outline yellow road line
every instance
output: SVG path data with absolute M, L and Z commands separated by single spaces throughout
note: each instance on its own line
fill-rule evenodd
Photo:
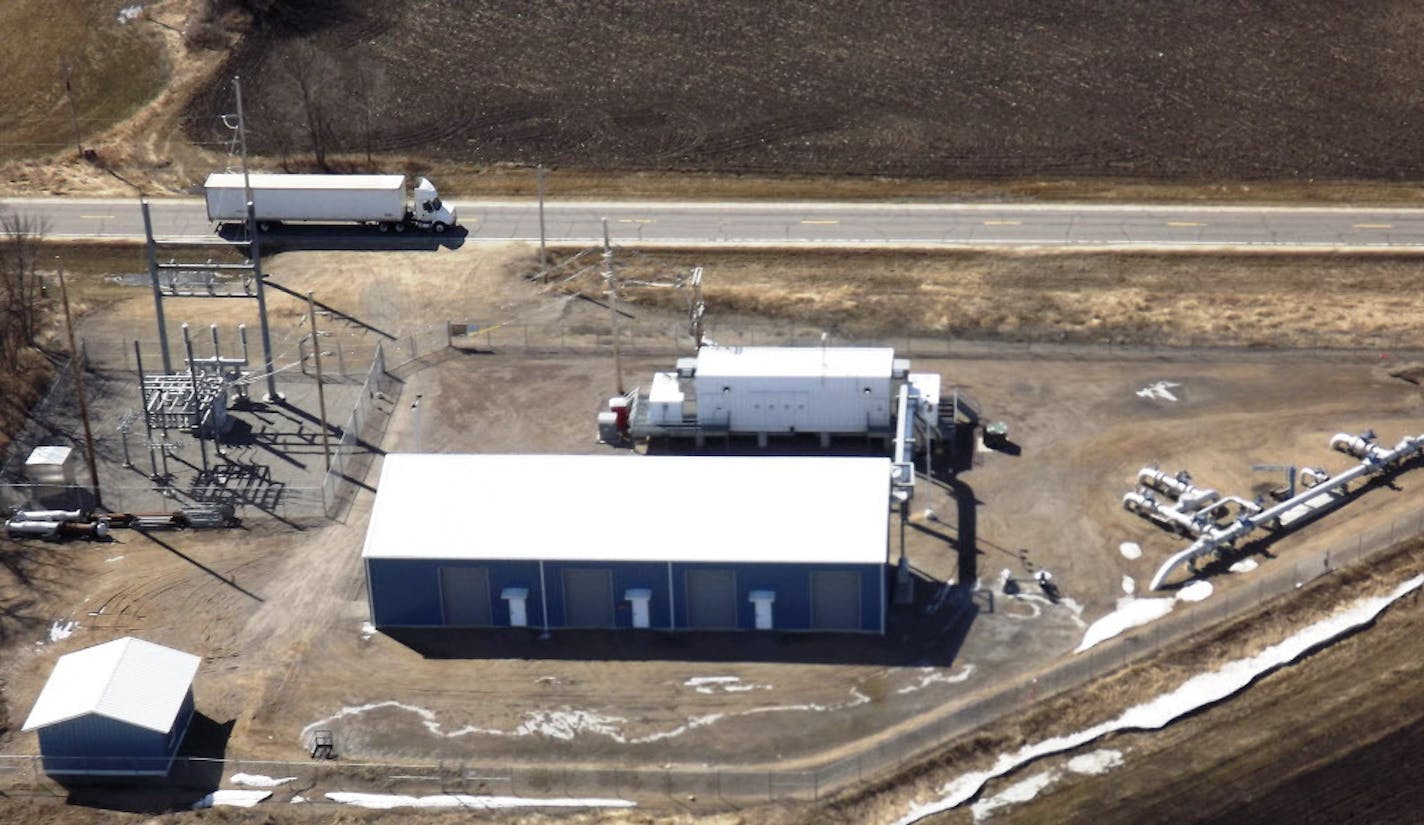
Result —
M 81 215 L 80 217 L 83 219 L 113 219 L 114 215 Z
M 618 219 L 618 223 L 625 223 L 648 224 L 655 222 L 655 219 Z
M 1389 229 L 1393 228 L 1392 224 L 1382 223 L 1363 223 L 1359 224 L 1354 224 L 1352 228 L 1363 229 Z
M 1199 227 L 1207 225 L 1201 222 L 1183 221 L 1168 221 L 1166 226 L 1173 227 Z
M 986 226 L 1017 226 L 1022 224 L 1022 222 L 1017 220 L 987 220 L 982 223 Z
M 824 220 L 819 220 L 805 219 L 800 221 L 801 224 L 822 225 L 834 225 L 839 223 L 839 221 L 830 219 Z

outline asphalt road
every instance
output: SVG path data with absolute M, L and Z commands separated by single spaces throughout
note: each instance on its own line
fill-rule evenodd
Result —
M 604 217 L 614 243 L 652 245 L 779 246 L 1031 247 L 1199 249 L 1203 248 L 1424 249 L 1424 209 L 1062 204 L 1057 205 L 739 202 L 708 203 L 559 201 L 545 204 L 546 237 L 553 244 L 591 244 L 601 241 Z M 144 229 L 136 200 L 0 199 L 0 205 L 47 220 L 49 238 L 142 240 Z M 532 201 L 454 201 L 466 241 L 538 241 L 538 209 Z M 153 200 L 151 210 L 156 235 L 169 238 L 212 237 L 202 201 L 194 199 Z

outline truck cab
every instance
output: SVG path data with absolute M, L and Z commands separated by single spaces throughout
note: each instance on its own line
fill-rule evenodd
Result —
M 443 204 L 434 185 L 426 177 L 420 177 L 414 189 L 412 210 L 409 222 L 422 229 L 428 229 L 437 233 L 443 233 L 449 228 L 457 225 L 456 210 Z

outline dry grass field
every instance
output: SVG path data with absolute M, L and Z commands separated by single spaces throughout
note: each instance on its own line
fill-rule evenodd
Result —
M 141 21 L 134 12 L 139 6 L 119 0 L 48 2 L 41 0 L 10 0 L 0 6 L 0 30 L 5 36 L 4 83 L 0 85 L 0 160 L 62 152 L 77 154 L 75 126 L 82 141 L 125 119 L 161 92 L 169 78 L 169 67 L 155 28 Z M 66 95 L 66 65 L 72 92 L 73 113 Z
M 1411 348 L 1424 334 L 1424 317 L 1411 309 L 1408 298 L 1424 288 L 1424 262 L 1409 256 L 1342 257 L 1333 255 L 910 252 L 892 251 L 819 251 L 790 253 L 700 250 L 664 251 L 629 260 L 621 270 L 631 280 L 660 268 L 704 266 L 710 328 L 736 328 L 740 318 L 776 319 L 785 323 L 807 325 L 853 339 L 912 335 L 1024 341 L 1190 346 Z M 625 293 L 633 302 L 670 308 L 681 306 L 685 297 L 665 290 L 632 288 Z M 591 273 L 582 284 L 592 293 L 601 287 Z

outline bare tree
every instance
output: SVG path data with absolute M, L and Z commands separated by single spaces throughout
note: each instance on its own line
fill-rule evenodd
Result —
M 44 238 L 49 226 L 44 219 L 11 212 L 0 212 L 0 298 L 4 305 L 0 309 L 0 363 L 12 370 L 18 368 L 20 352 L 37 342 L 47 309 L 43 285 L 38 270 Z
M 376 125 L 383 110 L 386 86 L 385 70 L 378 62 L 368 56 L 357 53 L 347 63 L 346 74 L 349 90 L 349 97 L 361 126 L 367 166 L 372 163 L 373 145 Z
M 300 41 L 294 41 L 288 52 L 288 71 L 297 92 L 297 100 L 305 125 L 315 164 L 322 170 L 328 170 L 327 156 L 333 143 L 335 118 L 339 106 L 331 99 L 340 74 L 332 61 L 321 52 Z

